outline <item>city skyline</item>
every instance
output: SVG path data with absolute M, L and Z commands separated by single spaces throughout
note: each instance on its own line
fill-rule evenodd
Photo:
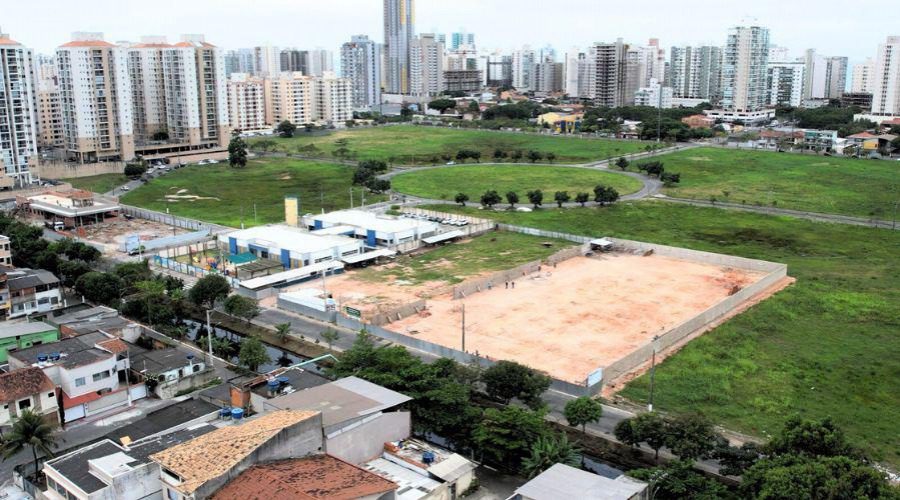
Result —
M 514 17 L 499 2 L 485 5 L 474 0 L 461 0 L 451 6 L 442 2 L 419 0 L 416 4 L 416 31 L 422 33 L 436 32 L 447 34 L 463 29 L 476 35 L 479 47 L 506 50 L 528 44 L 535 48 L 551 45 L 562 51 L 572 46 L 585 47 L 596 41 L 610 42 L 620 37 L 630 43 L 645 43 L 649 37 L 659 38 L 663 47 L 678 45 L 724 45 L 727 27 L 751 22 L 770 28 L 772 44 L 788 47 L 793 57 L 801 57 L 806 48 L 816 48 L 820 53 L 847 56 L 852 64 L 873 56 L 876 46 L 894 29 L 889 16 L 875 17 L 839 11 L 837 1 L 833 10 L 819 2 L 813 11 L 806 5 L 765 0 L 736 9 L 731 5 L 710 4 L 699 0 L 687 0 L 676 5 L 654 0 L 644 4 L 648 15 L 630 10 L 625 13 L 606 12 L 589 0 L 570 0 L 559 14 L 563 22 L 546 23 L 547 13 L 536 0 L 523 0 Z M 278 46 L 311 48 L 322 47 L 334 51 L 352 35 L 364 34 L 383 42 L 383 2 L 376 0 L 336 0 L 325 3 L 296 3 L 283 0 L 262 0 L 249 9 L 246 3 L 203 0 L 177 4 L 170 0 L 149 4 L 128 1 L 86 0 L 77 4 L 58 1 L 43 2 L 42 10 L 53 12 L 52 16 L 34 16 L 35 4 L 16 4 L 7 6 L 1 29 L 14 32 L 14 38 L 41 54 L 50 54 L 57 46 L 67 42 L 72 31 L 102 31 L 108 41 L 135 40 L 142 35 L 167 35 L 171 40 L 181 33 L 204 33 L 210 42 L 226 49 L 270 44 Z M 168 5 L 185 14 L 161 19 L 153 13 Z M 889 0 L 873 0 L 871 8 L 892 8 Z M 93 11 L 89 21 L 80 21 L 85 11 Z M 515 24 L 498 23 L 504 16 L 515 20 Z M 234 19 L 241 19 L 241 30 L 234 29 Z M 833 36 L 839 32 L 855 34 L 851 37 Z M 207 21 L 199 25 L 193 20 L 203 18 Z

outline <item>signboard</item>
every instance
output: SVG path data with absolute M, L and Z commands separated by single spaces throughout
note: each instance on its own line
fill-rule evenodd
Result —
M 349 307 L 350 306 L 345 306 L 344 308 L 347 315 L 352 317 L 359 318 L 361 317 L 361 311 L 355 308 Z
M 602 381 L 602 375 L 603 369 L 602 367 L 593 371 L 588 375 L 587 382 L 588 387 L 592 386 Z
M 131 235 L 126 239 L 125 246 L 126 253 L 130 255 L 137 254 L 140 250 L 141 244 L 140 235 Z

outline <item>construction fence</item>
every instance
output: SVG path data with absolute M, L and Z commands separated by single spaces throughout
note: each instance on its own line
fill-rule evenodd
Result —
M 217 274 L 226 279 L 233 288 L 238 288 L 240 282 L 237 278 L 230 276 L 226 276 L 214 270 L 208 270 L 192 265 L 178 262 L 174 259 L 163 257 L 155 254 L 150 261 L 151 266 L 159 268 L 165 269 L 189 276 L 193 277 L 200 278 L 213 274 Z
M 235 231 L 234 229 L 226 226 L 208 223 L 192 219 L 141 208 L 127 205 L 121 205 L 121 212 L 126 215 L 142 219 L 161 223 L 192 231 L 197 231 L 206 230 L 213 234 L 223 232 Z

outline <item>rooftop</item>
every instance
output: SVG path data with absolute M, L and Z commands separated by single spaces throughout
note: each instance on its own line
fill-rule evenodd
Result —
M 47 332 L 56 330 L 56 328 L 43 322 L 22 322 L 20 323 L 12 323 L 0 324 L 0 338 L 6 338 Z
M 19 400 L 41 392 L 51 392 L 55 391 L 55 386 L 51 380 L 45 375 L 42 369 L 35 367 L 27 367 L 22 369 L 0 374 L 0 401 L 5 403 Z
M 202 362 L 202 359 L 198 359 L 196 355 L 174 348 L 166 348 L 168 349 L 151 350 L 132 356 L 131 360 L 131 364 L 136 370 L 141 371 L 146 370 L 150 373 L 158 374 L 181 368 L 190 364 Z M 190 360 L 188 358 L 189 355 L 194 357 Z
M 54 274 L 45 270 L 17 269 L 7 273 L 8 283 L 8 288 L 12 291 L 35 287 L 41 285 L 59 284 L 59 280 Z
M 60 325 L 103 319 L 119 317 L 118 311 L 114 309 L 104 306 L 98 306 L 50 317 L 49 319 L 53 324 Z
M 324 428 L 345 422 L 352 421 L 377 412 L 397 406 L 411 400 L 407 396 L 355 377 L 348 377 L 337 381 L 271 399 L 266 403 L 267 407 L 284 410 L 307 410 L 321 412 Z
M 123 439 L 129 442 L 134 442 L 149 436 L 155 435 L 218 411 L 218 407 L 205 401 L 197 399 L 187 399 L 149 413 L 142 418 L 128 425 L 112 430 L 106 437 L 118 443 L 123 443 Z
M 239 425 L 228 426 L 152 455 L 150 458 L 182 478 L 179 489 L 182 493 L 190 494 L 208 481 L 224 474 L 262 445 L 286 428 L 315 416 L 317 412 L 305 411 L 279 411 L 248 420 Z
M 338 246 L 349 245 L 360 245 L 359 241 L 349 237 L 332 235 L 314 235 L 302 229 L 285 225 L 267 225 L 236 231 L 219 236 L 220 241 L 226 241 L 230 238 L 248 242 L 252 244 L 269 248 L 285 249 L 302 253 L 325 251 Z
M 396 484 L 373 473 L 329 455 L 319 455 L 311 457 L 286 460 L 253 466 L 241 474 L 216 493 L 212 498 L 216 500 L 271 500 L 284 498 L 307 499 L 352 499 L 384 494 L 397 488 Z
M 109 358 L 111 354 L 94 346 L 93 333 L 79 337 L 66 339 L 56 342 L 10 352 L 9 356 L 25 364 L 30 365 L 48 366 L 57 365 L 70 369 L 95 363 Z M 38 358 L 41 354 L 49 357 L 46 361 L 40 362 Z M 55 354 L 59 354 L 59 359 L 53 359 Z
M 623 475 L 616 479 L 610 479 L 563 464 L 556 464 L 516 490 L 516 494 L 535 500 L 556 500 L 562 498 L 579 498 L 599 500 L 627 500 L 641 492 L 647 488 L 647 484 L 627 477 Z
M 415 467 L 427 471 L 430 475 L 447 482 L 453 482 L 476 468 L 476 464 L 453 452 L 416 439 L 407 439 L 397 442 L 385 443 L 385 452 Z M 427 454 L 431 461 L 426 463 L 425 458 Z
M 372 229 L 382 232 L 398 232 L 410 230 L 419 227 L 426 227 L 430 229 L 436 229 L 437 225 L 432 222 L 403 218 L 396 218 L 381 216 L 371 212 L 360 210 L 344 210 L 318 215 L 313 215 L 309 217 L 310 219 L 338 225 L 348 225 L 361 228 Z

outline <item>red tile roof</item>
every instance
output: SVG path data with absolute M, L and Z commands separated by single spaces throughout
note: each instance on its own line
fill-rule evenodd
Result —
M 0 37 L 0 45 L 17 45 L 15 46 L 21 45 L 20 43 L 7 37 Z
M 125 342 L 119 339 L 110 339 L 104 341 L 98 342 L 96 345 L 100 348 L 108 351 L 114 354 L 122 353 L 128 351 L 129 347 Z
M 868 132 L 862 132 L 860 133 L 854 134 L 847 137 L 849 139 L 866 139 L 875 138 L 876 136 Z
M 101 40 L 80 40 L 78 41 L 72 41 L 64 44 L 60 46 L 61 48 L 72 47 L 114 47 L 117 45 Z
M 279 461 L 253 466 L 228 483 L 213 496 L 213 500 L 265 500 L 298 499 L 306 500 L 321 499 L 347 500 L 374 495 L 379 495 L 397 489 L 398 485 L 373 473 L 329 455 L 318 455 L 311 457 Z
M 0 401 L 5 403 L 15 401 L 38 393 L 47 392 L 51 392 L 55 390 L 55 386 L 51 380 L 46 376 L 41 368 L 35 367 L 27 367 L 0 375 Z
M 63 391 L 62 394 L 63 404 L 63 408 L 67 409 L 83 404 L 100 399 L 102 397 L 95 392 L 91 392 L 77 397 L 71 398 Z

